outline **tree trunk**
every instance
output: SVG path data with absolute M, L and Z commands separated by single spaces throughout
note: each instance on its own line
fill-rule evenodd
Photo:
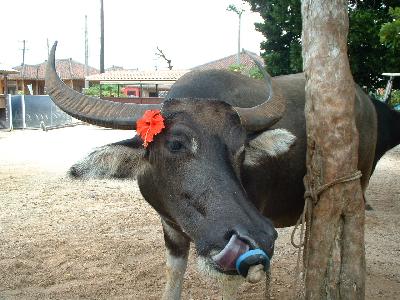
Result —
M 323 185 L 334 182 L 339 178 L 355 173 L 358 169 L 358 133 L 356 128 L 354 111 L 355 85 L 350 70 L 347 54 L 347 37 L 348 29 L 347 0 L 303 0 L 302 5 L 303 29 L 303 59 L 306 78 L 306 104 L 305 109 L 307 133 L 307 177 L 310 189 L 316 190 Z M 363 299 L 365 292 L 364 207 L 363 194 L 359 179 L 336 184 L 321 193 L 314 201 L 309 241 L 307 250 L 305 286 L 306 290 L 306 299 Z

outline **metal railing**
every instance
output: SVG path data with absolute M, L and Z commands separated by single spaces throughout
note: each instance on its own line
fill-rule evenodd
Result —
M 36 129 L 41 128 L 45 130 L 57 128 L 74 125 L 79 123 L 79 121 L 73 118 L 58 108 L 52 101 L 48 95 L 33 96 L 23 95 L 8 95 L 6 102 L 5 115 L 5 119 L 0 124 L 7 129 Z

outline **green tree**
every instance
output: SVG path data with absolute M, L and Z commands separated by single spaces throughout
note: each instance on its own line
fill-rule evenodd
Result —
M 127 97 L 118 89 L 118 85 L 106 84 L 105 84 L 101 86 L 102 96 L 109 97 Z M 100 97 L 100 85 L 98 84 L 94 84 L 84 91 L 85 96 L 86 95 Z
M 361 1 L 351 0 L 349 8 L 350 28 L 348 40 L 349 40 L 349 55 L 352 73 L 356 82 L 363 86 L 366 86 L 368 90 L 372 90 L 378 87 L 385 85 L 384 78 L 380 75 L 385 72 L 397 72 L 400 68 L 400 61 L 397 54 L 393 50 L 388 48 L 380 42 L 379 35 L 380 29 L 383 24 L 391 20 L 389 13 L 389 7 L 400 0 L 375 0 Z
M 389 7 L 399 6 L 400 0 L 349 0 L 349 14 L 350 26 L 348 38 L 348 49 L 351 68 L 356 83 L 371 89 L 384 85 L 381 73 L 388 72 L 398 72 L 400 65 L 399 55 L 391 48 L 386 47 L 379 39 L 380 28 L 383 24 L 393 20 L 389 13 Z M 260 13 L 265 22 L 255 24 L 257 30 L 264 34 L 266 40 L 261 43 L 262 55 L 266 63 L 267 71 L 274 75 L 279 75 L 302 72 L 301 41 L 301 32 L 302 24 L 301 17 L 300 0 L 244 0 L 250 3 L 252 10 Z
M 302 23 L 301 18 L 300 0 L 245 0 L 250 3 L 253 11 L 259 12 L 265 22 L 255 24 L 257 30 L 265 36 L 266 40 L 261 43 L 262 55 L 266 63 L 266 69 L 273 76 L 277 75 L 288 74 L 302 71 L 301 38 Z
M 380 30 L 380 41 L 387 46 L 396 50 L 400 49 L 400 7 L 395 7 L 397 8 L 390 8 L 389 11 L 389 15 L 394 19 L 392 20 L 394 21 L 383 24 Z

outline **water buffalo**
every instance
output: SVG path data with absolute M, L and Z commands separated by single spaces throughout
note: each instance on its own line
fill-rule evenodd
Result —
M 277 237 L 276 227 L 293 225 L 301 213 L 303 205 L 306 148 L 304 107 L 305 99 L 305 80 L 302 74 L 283 76 L 264 81 L 255 80 L 230 71 L 215 70 L 190 72 L 182 77 L 174 84 L 162 105 L 143 105 L 115 103 L 79 94 L 62 83 L 55 70 L 55 44 L 49 56 L 46 78 L 47 92 L 61 109 L 74 117 L 92 124 L 105 127 L 134 130 L 138 121 L 147 110 L 160 110 L 160 114 L 164 119 L 163 128 L 145 148 L 139 135 L 132 139 L 100 147 L 69 169 L 71 176 L 83 179 L 96 177 L 107 178 L 136 178 L 144 199 L 160 214 L 167 251 L 167 282 L 163 299 L 179 299 L 190 243 L 194 242 L 201 268 L 210 273 L 225 279 L 236 273 L 235 261 L 250 249 L 260 249 L 270 258 L 273 254 L 274 242 Z M 375 162 L 380 158 L 375 156 L 375 148 L 380 149 L 379 156 L 400 141 L 399 115 L 392 112 L 386 107 L 382 110 L 393 115 L 389 124 L 383 125 L 387 120 L 380 117 L 372 102 L 361 89 L 356 90 L 356 122 L 360 133 L 359 168 L 363 173 L 362 186 L 365 191 Z M 253 261 L 243 275 L 250 281 L 260 280 L 265 264 L 262 256 Z M 381 146 L 379 131 L 383 126 L 388 144 Z M 225 296 L 229 297 L 230 290 L 225 290 Z

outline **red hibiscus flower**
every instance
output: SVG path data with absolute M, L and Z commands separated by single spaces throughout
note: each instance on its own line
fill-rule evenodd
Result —
M 165 129 L 164 119 L 159 110 L 148 110 L 144 113 L 143 117 L 137 120 L 136 127 L 137 134 L 139 134 L 144 142 L 142 146 L 147 147 L 149 143 L 153 141 L 154 136 L 161 132 L 164 127 Z

